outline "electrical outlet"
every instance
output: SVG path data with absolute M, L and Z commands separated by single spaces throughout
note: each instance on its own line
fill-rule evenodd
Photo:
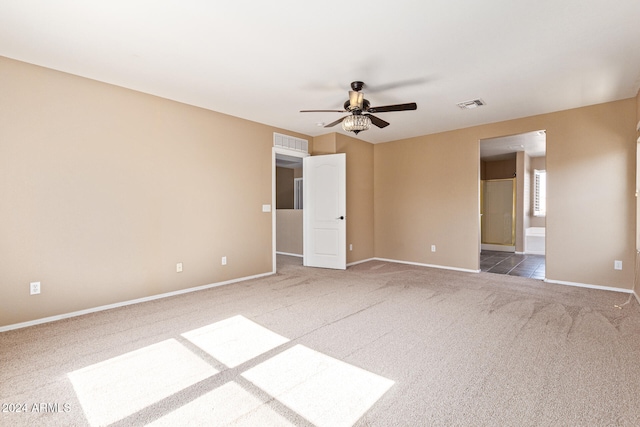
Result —
M 41 283 L 39 282 L 31 282 L 30 285 L 30 293 L 31 295 L 40 294 L 41 290 Z
M 181 263 L 177 263 L 176 266 L 176 272 L 180 273 L 181 272 L 183 271 L 183 264 Z
M 223 265 L 227 265 L 227 257 L 225 256 L 223 256 L 221 260 L 221 264 Z
M 431 245 L 431 252 L 436 252 L 436 245 Z
M 353 244 L 350 244 L 349 246 L 349 250 L 352 251 L 353 249 Z
M 617 270 L 622 270 L 622 261 L 620 260 L 615 260 L 614 263 L 614 269 Z

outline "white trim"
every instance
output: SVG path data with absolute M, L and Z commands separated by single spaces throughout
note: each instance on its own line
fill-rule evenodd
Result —
M 597 285 L 588 284 L 573 282 L 566 281 L 552 280 L 545 278 L 544 281 L 548 283 L 555 284 L 578 287 L 594 289 L 610 291 L 625 293 L 629 294 L 634 292 L 633 290 L 629 289 L 620 288 L 612 287 Z
M 276 250 L 276 158 L 277 150 L 275 146 L 272 149 L 272 214 L 272 273 L 276 273 L 277 269 Z
M 263 277 L 272 275 L 274 273 L 265 273 L 256 275 L 205 285 L 150 296 L 96 307 L 48 317 L 34 320 L 0 327 L 0 332 L 5 332 L 11 330 L 18 329 L 55 321 L 84 315 L 126 306 L 184 294 L 208 289 Z
M 374 260 L 383 261 L 396 263 L 412 265 L 425 267 L 456 271 L 472 273 L 480 273 L 481 270 L 476 270 L 460 268 L 445 266 L 429 264 L 397 260 L 382 258 L 376 258 L 378 257 L 372 259 Z
M 371 261 L 374 261 L 378 259 L 376 258 L 368 258 L 370 259 L 366 259 L 346 264 L 347 268 L 348 267 L 364 263 Z
M 301 254 L 297 254 L 282 252 L 276 251 L 276 254 L 279 255 L 283 255 L 297 257 L 301 258 L 304 256 Z
M 544 251 L 534 251 L 528 250 L 523 253 L 521 251 L 520 254 L 540 255 L 544 255 L 547 253 Z
M 274 146 L 273 148 L 277 154 L 285 155 L 287 156 L 301 158 L 307 157 L 310 155 L 308 152 L 304 152 L 285 148 L 277 146 Z

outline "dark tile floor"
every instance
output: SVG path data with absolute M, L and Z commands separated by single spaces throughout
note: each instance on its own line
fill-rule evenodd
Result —
M 516 254 L 512 252 L 486 251 L 482 250 L 480 254 L 480 267 L 481 271 L 499 274 L 506 274 L 516 276 L 527 277 L 542 280 L 545 278 L 545 255 Z

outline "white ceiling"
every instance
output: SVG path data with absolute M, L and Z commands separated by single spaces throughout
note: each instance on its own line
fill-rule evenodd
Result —
M 379 117 L 391 123 L 386 129 L 372 128 L 356 137 L 376 143 L 633 97 L 640 86 L 640 0 L 544 0 L 520 2 L 509 0 L 411 0 L 352 2 L 330 0 L 312 3 L 298 0 L 179 0 L 1 0 L 0 5 L 0 55 L 102 81 L 313 136 L 342 130 L 339 125 L 330 130 L 316 125 L 341 118 L 340 113 L 298 113 L 302 109 L 342 109 L 351 80 L 363 80 L 367 85 L 363 91 L 373 106 L 417 101 L 417 111 L 378 113 Z M 456 103 L 482 97 L 487 106 L 470 110 L 459 110 Z
M 524 152 L 531 157 L 540 157 L 546 155 L 546 131 L 542 130 L 530 132 L 514 135 L 510 135 L 480 140 L 480 158 L 487 160 L 498 160 L 506 158 L 520 151 Z

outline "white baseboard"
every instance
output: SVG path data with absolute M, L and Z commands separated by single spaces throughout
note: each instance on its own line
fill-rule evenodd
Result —
M 361 260 L 346 264 L 347 268 L 348 267 L 360 264 L 371 261 L 375 261 L 377 259 L 375 258 L 371 258 L 367 259 Z
M 397 263 L 404 264 L 419 266 L 433 268 L 471 273 L 479 273 L 481 270 L 476 270 L 468 269 L 437 265 L 421 263 L 405 261 L 389 259 L 381 258 L 376 258 L 372 258 L 374 260 Z
M 176 291 L 130 300 L 77 311 L 19 323 L 3 326 L 0 327 L 0 332 L 4 332 L 8 331 L 37 325 L 97 312 L 155 300 L 208 289 L 235 283 L 254 279 L 272 275 L 272 272 L 230 280 Z
M 291 253 L 281 252 L 276 251 L 276 254 L 279 255 L 291 256 L 296 257 L 303 258 L 303 255 L 301 254 L 295 254 Z
M 628 289 L 589 284 L 566 281 L 552 280 L 545 278 L 544 281 L 548 283 L 555 284 L 578 287 L 594 289 L 610 291 L 625 293 L 629 294 L 635 291 Z

